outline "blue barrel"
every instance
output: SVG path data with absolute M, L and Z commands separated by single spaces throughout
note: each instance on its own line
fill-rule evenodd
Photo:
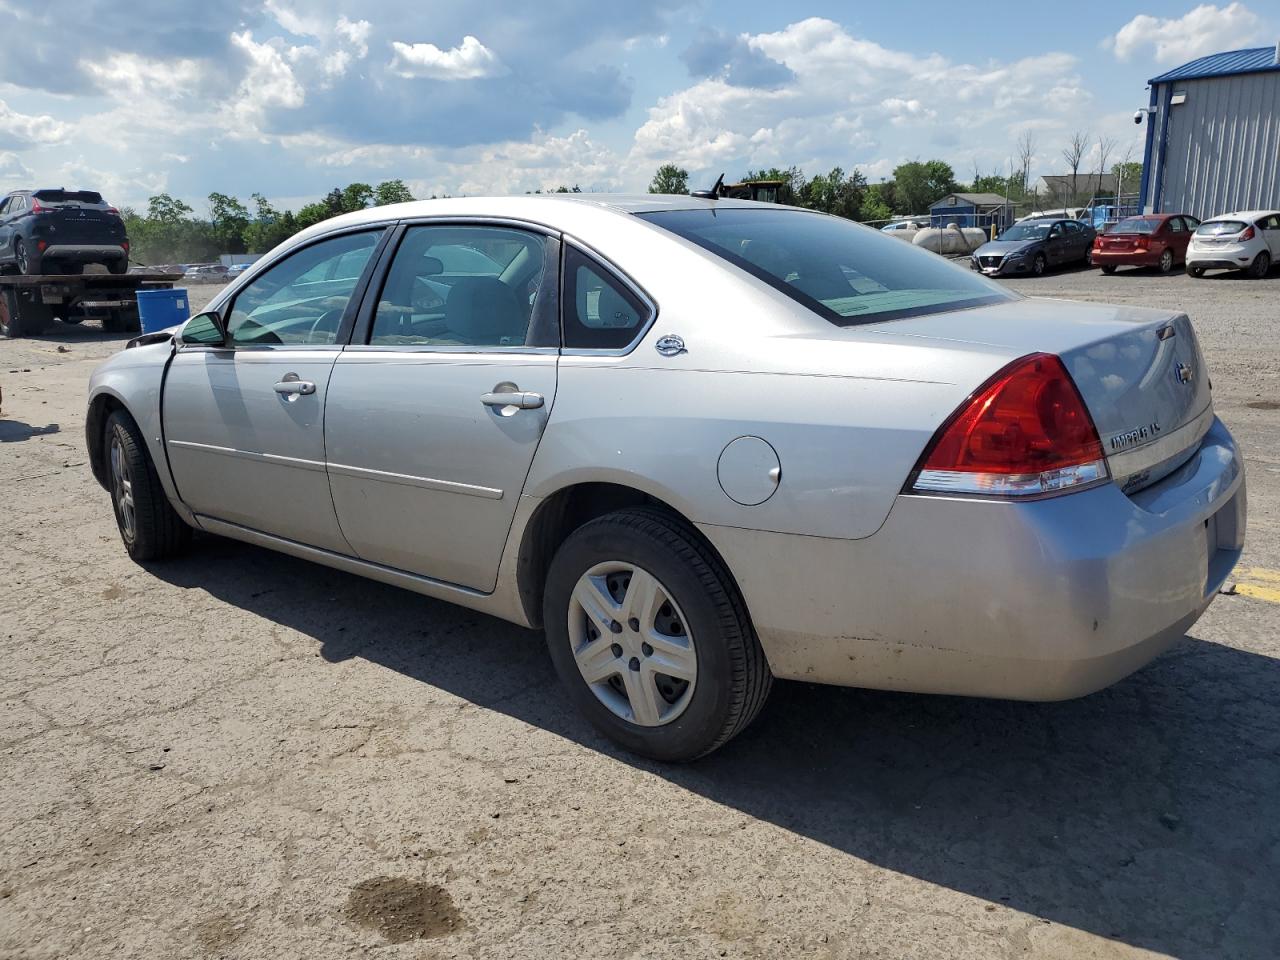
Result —
M 185 322 L 190 316 L 189 300 L 186 289 L 176 288 L 174 289 L 144 289 L 137 292 L 138 311 L 142 332 L 147 333 L 159 331 Z

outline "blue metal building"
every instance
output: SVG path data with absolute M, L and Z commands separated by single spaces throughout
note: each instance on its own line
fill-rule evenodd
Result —
M 986 193 L 951 193 L 932 204 L 929 209 L 931 226 L 940 227 L 953 223 L 961 227 L 987 227 L 994 224 L 1001 230 L 1013 222 L 1013 205 L 1000 195 Z
M 1276 46 L 1238 50 L 1203 57 L 1151 79 L 1148 122 L 1139 205 L 1141 211 L 1187 213 L 1202 219 L 1230 211 L 1280 208 L 1280 43 Z

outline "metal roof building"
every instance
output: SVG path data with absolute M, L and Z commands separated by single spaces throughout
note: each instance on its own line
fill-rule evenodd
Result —
M 1235 210 L 1280 208 L 1280 43 L 1275 46 L 1232 51 L 1206 56 L 1150 79 L 1150 104 L 1145 112 L 1148 122 L 1139 207 L 1145 212 L 1189 213 L 1201 219 Z

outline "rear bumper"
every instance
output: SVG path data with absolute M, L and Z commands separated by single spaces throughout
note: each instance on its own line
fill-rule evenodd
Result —
M 737 578 L 774 673 L 780 677 L 883 689 L 1029 700 L 1064 700 L 1105 687 L 1144 665 L 1184 634 L 1209 604 L 1239 558 L 1245 532 L 1246 496 L 1242 462 L 1228 430 L 1216 419 L 1196 455 L 1178 471 L 1146 490 L 1126 496 L 1114 482 L 1073 494 L 1028 503 L 901 495 L 879 532 L 862 540 L 836 540 L 702 526 Z
M 1148 267 L 1158 265 L 1161 254 L 1149 252 L 1139 253 L 1132 251 L 1112 251 L 1093 249 L 1091 256 L 1093 265 L 1136 266 Z
M 1235 245 L 1208 249 L 1198 249 L 1189 246 L 1186 256 L 1186 265 L 1208 269 L 1243 269 L 1252 264 L 1259 252 L 1244 246 Z
M 51 244 L 42 251 L 41 256 L 47 259 L 51 258 L 90 263 L 104 262 L 122 259 L 127 256 L 125 249 L 120 245 L 108 244 Z

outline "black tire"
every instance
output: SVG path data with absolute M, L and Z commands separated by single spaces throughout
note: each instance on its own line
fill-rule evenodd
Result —
M 14 243 L 15 261 L 17 272 L 21 275 L 37 275 L 41 268 L 39 257 L 29 255 L 24 241 L 20 238 L 15 238 Z
M 105 426 L 103 452 L 114 514 L 127 552 L 134 561 L 160 560 L 180 554 L 189 546 L 192 532 L 172 508 L 165 494 L 138 427 L 126 412 L 118 409 L 109 417 Z M 126 487 L 132 499 L 132 530 L 126 519 L 122 504 Z M 115 458 L 119 455 L 123 474 L 118 473 Z
M 104 331 L 110 333 L 139 332 L 141 328 L 140 319 L 135 310 L 121 310 L 113 309 L 103 316 L 102 323 Z
M 6 303 L 0 307 L 0 332 L 10 339 L 38 336 L 44 333 L 46 325 L 52 320 L 52 313 L 46 305 L 39 303 L 23 302 L 23 298 L 16 296 L 6 297 Z M 16 317 L 10 310 L 11 305 L 17 307 Z
M 129 262 L 127 258 L 123 258 L 110 262 L 106 266 L 110 274 L 121 275 L 127 273 L 129 269 Z
M 1251 278 L 1258 279 L 1265 278 L 1270 271 L 1271 263 L 1270 255 L 1266 250 L 1259 253 L 1248 269 L 1247 273 Z
M 1175 263 L 1175 258 L 1172 250 L 1166 249 L 1162 254 L 1158 264 L 1159 271 L 1163 274 L 1167 274 L 1173 271 Z
M 1187 264 L 1185 268 L 1187 275 L 1193 278 L 1198 279 L 1203 278 L 1205 272 L 1205 268 L 1191 264 Z
M 1043 253 L 1037 253 L 1033 261 L 1032 271 L 1035 276 L 1042 276 L 1046 271 L 1047 261 Z
M 583 525 L 565 540 L 550 565 L 544 596 L 544 622 L 551 659 L 572 701 L 604 735 L 633 753 L 666 762 L 689 761 L 708 754 L 741 732 L 759 713 L 771 688 L 772 675 L 736 584 L 721 561 L 685 522 L 662 510 L 637 507 L 609 514 Z M 676 718 L 661 726 L 641 726 L 616 715 L 598 699 L 580 673 L 571 648 L 568 619 L 571 595 L 580 578 L 595 565 L 612 560 L 632 563 L 652 574 L 680 608 L 693 639 L 698 673 L 687 707 Z
M 1113 264 L 1101 265 L 1101 270 L 1103 274 L 1111 275 L 1116 274 L 1117 266 Z

